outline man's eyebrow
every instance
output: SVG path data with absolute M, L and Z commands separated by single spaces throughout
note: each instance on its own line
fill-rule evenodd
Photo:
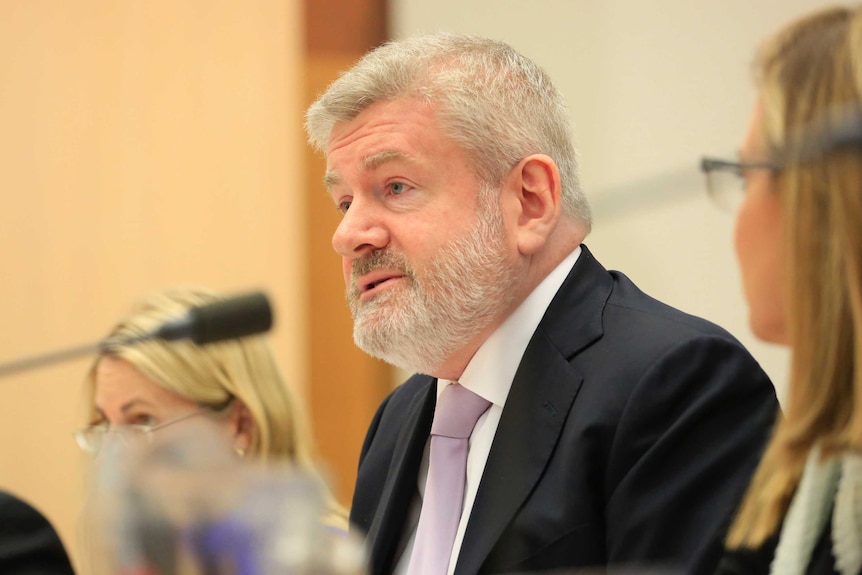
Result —
M 412 157 L 402 152 L 391 150 L 370 155 L 361 159 L 361 167 L 364 171 L 368 171 L 376 169 L 388 162 L 396 160 L 413 161 Z M 337 170 L 330 170 L 324 175 L 323 182 L 327 189 L 331 189 L 335 185 L 339 184 L 342 180 L 341 176 Z
M 323 178 L 323 182 L 326 188 L 330 189 L 341 181 L 341 176 L 337 171 L 333 170 L 328 170 L 325 174 Z
M 388 162 L 395 160 L 401 160 L 412 161 L 411 157 L 399 151 L 389 150 L 368 156 L 362 159 L 362 168 L 365 170 L 373 170 Z

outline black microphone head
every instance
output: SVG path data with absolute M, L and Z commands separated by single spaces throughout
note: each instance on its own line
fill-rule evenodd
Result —
M 221 301 L 190 309 L 189 314 L 192 320 L 192 331 L 190 337 L 196 344 L 202 344 L 263 333 L 269 331 L 273 324 L 273 316 L 271 307 L 267 297 L 262 291 L 234 297 Z
M 833 122 L 825 137 L 826 145 L 829 150 L 848 147 L 858 148 L 862 147 L 862 112 L 858 111 L 843 114 L 839 120 Z
M 840 108 L 788 134 L 787 141 L 785 148 L 779 155 L 779 164 L 787 165 L 820 160 L 832 152 L 844 150 L 862 150 L 862 110 L 852 108 Z

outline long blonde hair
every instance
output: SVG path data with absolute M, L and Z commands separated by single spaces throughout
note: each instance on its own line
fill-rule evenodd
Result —
M 91 418 L 98 419 L 94 401 L 98 361 L 107 354 L 127 361 L 160 386 L 202 406 L 217 408 L 237 398 L 248 410 L 254 423 L 246 456 L 267 463 L 289 463 L 306 472 L 315 473 L 314 449 L 309 426 L 303 407 L 291 387 L 286 384 L 267 338 L 261 335 L 218 342 L 200 346 L 188 341 L 166 342 L 156 339 L 130 345 L 122 343 L 125 339 L 151 332 L 165 322 L 180 316 L 190 308 L 223 300 L 224 296 L 199 288 L 177 288 L 154 294 L 143 302 L 111 330 L 103 353 L 96 360 L 86 376 L 85 384 Z M 331 494 L 325 493 L 335 524 L 342 518 L 346 527 L 346 513 Z
M 788 399 L 784 417 L 779 421 L 726 540 L 728 548 L 757 547 L 777 530 L 800 480 L 805 462 L 814 444 L 822 446 L 824 458 L 862 449 L 862 153 L 850 150 L 836 150 L 814 160 L 787 164 L 777 177 L 776 193 L 780 194 L 785 237 L 788 336 L 792 354 Z M 862 9 L 834 8 L 818 12 L 792 23 L 763 45 L 754 66 L 765 116 L 765 132 L 769 147 L 780 152 L 806 127 L 822 122 L 841 110 L 862 110 Z

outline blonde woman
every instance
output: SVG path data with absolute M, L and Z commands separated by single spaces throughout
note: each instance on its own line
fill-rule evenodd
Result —
M 844 111 L 862 109 L 862 9 L 838 8 L 821 11 L 794 22 L 764 44 L 755 65 L 759 94 L 738 161 L 704 161 L 712 179 L 722 170 L 745 178 L 745 195 L 737 215 L 735 241 L 753 332 L 764 340 L 789 346 L 793 353 L 785 417 L 778 424 L 726 539 L 727 553 L 719 569 L 720 573 L 827 573 L 858 574 L 862 568 L 862 151 L 845 147 L 824 149 L 802 161 L 792 153 L 798 138 L 813 142 L 814 129 Z M 720 193 L 717 179 L 712 180 L 712 193 Z
M 130 345 L 123 341 L 152 331 L 162 324 L 183 314 L 189 308 L 219 301 L 223 297 L 202 289 L 175 289 L 154 295 L 116 325 L 109 335 L 104 351 L 95 361 L 86 378 L 86 391 L 89 403 L 89 424 L 75 434 L 79 445 L 87 451 L 98 452 L 104 439 L 117 428 L 135 429 L 153 434 L 165 427 L 179 425 L 192 418 L 208 417 L 224 429 L 237 456 L 267 463 L 290 463 L 302 470 L 313 473 L 312 444 L 303 407 L 284 380 L 268 341 L 264 336 L 247 337 L 199 346 L 189 341 L 168 342 L 152 340 Z M 328 493 L 328 512 L 324 523 L 346 529 L 346 513 Z

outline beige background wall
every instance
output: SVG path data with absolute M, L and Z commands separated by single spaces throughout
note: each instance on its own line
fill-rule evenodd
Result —
M 302 54 L 301 6 L 299 0 L 189 0 L 177 1 L 74 0 L 0 0 L 0 329 L 0 361 L 97 339 L 139 298 L 152 290 L 175 284 L 198 284 L 233 292 L 262 287 L 273 297 L 278 318 L 274 342 L 289 380 L 307 392 L 305 294 L 304 145 L 300 123 Z M 0 380 L 0 486 L 24 496 L 48 514 L 72 548 L 86 461 L 78 454 L 70 433 L 82 423 L 80 383 L 89 361 L 81 360 Z
M 623 270 L 649 293 L 689 312 L 705 316 L 729 329 L 751 349 L 783 394 L 787 371 L 786 350 L 760 343 L 751 335 L 732 248 L 733 217 L 717 210 L 707 200 L 697 164 L 702 154 L 733 156 L 741 140 L 755 95 L 749 71 L 756 47 L 764 37 L 795 16 L 833 4 L 822 0 L 470 0 L 394 0 L 390 6 L 393 36 L 444 30 L 478 34 L 505 40 L 546 67 L 567 97 L 574 122 L 585 188 L 595 207 L 595 227 L 587 243 L 606 267 Z

